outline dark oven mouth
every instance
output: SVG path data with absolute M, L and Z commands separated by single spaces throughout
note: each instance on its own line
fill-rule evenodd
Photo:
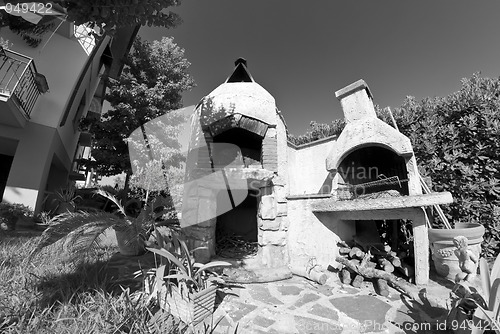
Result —
M 249 189 L 248 193 L 245 199 L 234 208 L 217 216 L 215 237 L 216 241 L 216 255 L 223 258 L 240 260 L 254 256 L 257 254 L 259 246 L 258 239 L 258 222 L 257 218 L 258 206 L 258 190 Z M 224 199 L 226 195 L 220 194 L 216 197 L 218 202 Z
M 369 146 L 357 149 L 348 154 L 341 162 L 337 170 L 338 175 L 337 190 L 338 200 L 348 200 L 362 198 L 372 198 L 408 195 L 408 176 L 405 158 L 400 156 L 388 149 L 377 146 Z

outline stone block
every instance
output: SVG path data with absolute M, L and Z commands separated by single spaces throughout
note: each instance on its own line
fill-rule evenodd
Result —
M 198 222 L 202 222 L 213 218 L 216 217 L 216 197 L 211 197 L 213 198 L 200 198 L 199 200 L 198 217 Z
M 268 153 L 263 155 L 263 161 L 268 163 L 277 162 L 278 160 L 277 155 L 272 153 Z
M 287 232 L 283 231 L 265 231 L 262 238 L 261 243 L 263 245 L 273 245 L 280 246 L 286 244 L 286 242 Z
M 215 239 L 215 229 L 211 227 L 206 227 L 196 226 L 197 225 L 193 226 L 186 227 L 182 229 L 182 233 L 186 236 L 186 239 L 204 241 Z
M 274 162 L 264 161 L 263 164 L 264 169 L 265 169 L 276 172 L 278 171 L 278 165 L 276 161 Z
M 216 225 L 216 218 L 212 218 L 201 222 L 195 225 L 198 227 L 210 228 L 215 229 Z
M 289 216 L 282 216 L 284 217 L 279 217 L 280 222 L 280 226 L 281 230 L 285 231 L 289 231 L 288 230 L 290 224 L 290 221 L 288 217 Z
M 268 128 L 268 129 L 265 136 L 267 138 L 276 138 L 276 134 L 277 134 L 276 128 Z
M 266 134 L 266 136 L 263 140 L 263 146 L 266 145 L 276 145 L 277 141 L 278 140 L 274 137 L 268 137 Z M 267 130 L 270 131 L 272 131 L 272 129 Z
M 182 214 L 181 225 L 184 227 L 196 225 L 198 222 L 197 220 L 198 216 L 198 212 L 197 208 L 193 208 L 195 209 L 191 209 L 183 211 Z
M 288 257 L 286 252 L 286 248 L 283 246 L 278 246 L 269 244 L 261 247 L 260 252 L 263 265 L 269 268 L 275 268 L 288 265 Z
M 280 186 L 284 187 L 285 185 L 285 179 L 282 177 L 278 175 L 276 175 L 272 180 L 272 184 L 275 186 Z
M 276 203 L 275 199 L 273 195 L 266 195 L 261 197 L 260 210 L 260 217 L 263 219 L 275 219 L 276 217 L 277 212 Z
M 192 192 L 186 199 L 184 202 L 185 207 L 191 209 L 197 209 L 198 207 L 198 201 L 199 199 L 196 193 Z
M 278 201 L 277 206 L 277 217 L 287 216 L 288 210 L 287 203 L 279 203 Z
M 214 194 L 214 190 L 212 189 L 207 188 L 203 187 L 198 187 L 198 188 L 197 192 L 199 197 L 210 198 L 212 198 L 213 199 L 216 194 Z
M 276 231 L 280 230 L 281 226 L 281 220 L 277 218 L 275 219 L 268 220 L 264 219 L 259 219 L 259 229 L 263 231 Z
M 275 184 L 274 189 L 276 196 L 276 198 L 278 203 L 282 203 L 287 202 L 286 195 L 287 197 L 286 188 L 282 185 L 276 185 Z

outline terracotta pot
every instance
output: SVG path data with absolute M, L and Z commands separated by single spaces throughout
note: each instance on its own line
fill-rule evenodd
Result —
M 145 249 L 143 244 L 138 241 L 137 234 L 132 230 L 119 230 L 115 229 L 115 231 L 118 247 L 121 254 L 127 256 L 137 256 L 141 255 L 145 253 Z
M 481 251 L 481 244 L 483 240 L 483 236 L 485 231 L 484 226 L 474 223 L 456 223 L 454 229 L 428 229 L 429 240 L 431 247 L 432 257 L 437 274 L 450 280 L 454 281 L 457 273 L 461 272 L 461 271 L 458 265 L 458 259 L 453 251 L 442 251 L 448 248 L 454 248 L 453 238 L 457 236 L 465 236 L 468 240 L 469 249 L 479 258 Z

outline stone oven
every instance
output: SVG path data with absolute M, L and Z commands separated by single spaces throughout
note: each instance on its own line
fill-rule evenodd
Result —
M 235 69 L 226 81 L 204 98 L 196 108 L 192 126 L 194 130 L 191 141 L 187 168 L 189 172 L 182 213 L 182 226 L 192 249 L 204 247 L 194 252 L 199 261 L 206 261 L 218 255 L 220 243 L 229 237 L 237 237 L 247 244 L 246 250 L 233 248 L 238 263 L 248 269 L 258 270 L 276 269 L 285 272 L 289 263 L 286 245 L 286 234 L 288 223 L 286 219 L 286 195 L 285 182 L 287 178 L 286 153 L 287 146 L 285 125 L 273 98 L 267 91 L 254 81 L 247 68 L 246 61 L 240 58 L 235 63 Z
M 221 242 L 229 236 L 237 236 L 244 246 L 232 248 L 236 266 L 255 273 L 259 280 L 281 279 L 290 275 L 290 268 L 317 266 L 324 268 L 335 267 L 339 240 L 351 240 L 372 220 L 412 219 L 414 232 L 416 284 L 427 283 L 429 270 L 427 226 L 424 206 L 451 203 L 452 199 L 449 193 L 422 194 L 420 179 L 410 140 L 398 131 L 377 118 L 369 88 L 364 81 L 360 80 L 336 92 L 346 118 L 346 127 L 338 137 L 329 137 L 308 144 L 297 146 L 287 141 L 286 125 L 272 95 L 255 82 L 248 70 L 246 61 L 240 57 L 235 63 L 235 68 L 226 81 L 206 96 L 196 107 L 191 124 L 191 137 L 187 159 L 181 225 L 189 247 L 195 251 L 195 257 L 202 262 L 225 255 L 220 253 Z
M 316 216 L 339 226 L 347 224 L 351 225 L 348 230 L 352 235 L 344 235 L 343 239 L 361 238 L 362 231 L 367 236 L 378 233 L 373 220 L 391 220 L 408 219 L 412 220 L 414 241 L 415 279 L 417 284 L 427 283 L 429 271 L 428 255 L 428 241 L 425 206 L 450 203 L 452 199 L 449 193 L 422 195 L 421 181 L 411 143 L 407 137 L 394 128 L 377 118 L 370 90 L 362 79 L 352 84 L 336 92 L 336 96 L 340 101 L 347 124 L 336 140 L 332 142 L 330 150 L 326 158 L 326 168 L 332 180 L 330 196 L 316 199 L 310 203 L 310 209 Z
M 422 194 L 416 162 L 409 138 L 405 136 L 394 128 L 377 118 L 372 100 L 372 95 L 364 80 L 360 80 L 336 92 L 336 96 L 340 101 L 346 121 L 346 126 L 334 144 L 326 160 L 326 167 L 334 176 L 333 182 L 334 194 L 342 198 L 350 195 L 355 198 L 375 192 L 392 189 L 403 195 L 415 195 Z

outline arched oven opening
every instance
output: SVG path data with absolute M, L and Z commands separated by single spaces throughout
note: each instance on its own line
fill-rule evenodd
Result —
M 262 137 L 257 134 L 242 128 L 237 127 L 229 129 L 213 137 L 213 143 L 227 143 L 236 145 L 241 150 L 241 157 L 243 165 L 247 168 L 249 167 L 262 168 L 262 164 L 261 160 L 262 144 L 263 140 Z
M 408 174 L 406 166 L 405 158 L 398 155 L 392 151 L 383 147 L 377 146 L 367 146 L 355 150 L 348 154 L 341 162 L 337 170 L 338 176 L 338 188 L 339 200 L 346 200 L 358 198 L 371 197 L 370 194 L 387 194 L 394 196 L 408 195 Z

